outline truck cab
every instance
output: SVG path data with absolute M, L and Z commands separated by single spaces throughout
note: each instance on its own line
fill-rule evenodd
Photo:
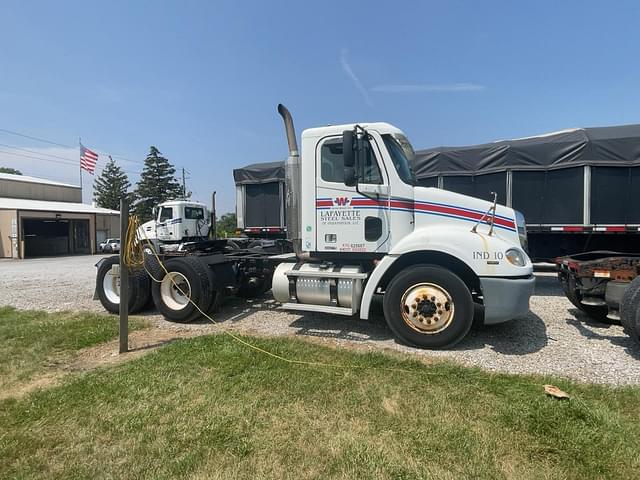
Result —
M 466 335 L 473 321 L 475 304 L 481 307 L 484 323 L 499 323 L 526 313 L 534 284 L 531 263 L 521 243 L 525 220 L 511 208 L 444 190 L 416 186 L 409 162 L 414 149 L 402 131 L 387 123 L 347 124 L 308 129 L 302 133 L 301 154 L 299 154 L 292 121 L 285 107 L 278 108 L 285 121 L 290 153 L 286 166 L 286 202 L 288 234 L 294 246 L 298 262 L 279 264 L 273 278 L 274 296 L 289 309 L 331 312 L 368 318 L 373 298 L 383 297 L 385 320 L 402 341 L 416 346 L 436 348 L 450 346 Z
M 139 235 L 141 239 L 154 240 L 160 244 L 175 244 L 206 239 L 209 231 L 210 219 L 207 208 L 203 203 L 184 200 L 172 200 L 160 204 L 154 208 L 154 219 L 141 225 Z

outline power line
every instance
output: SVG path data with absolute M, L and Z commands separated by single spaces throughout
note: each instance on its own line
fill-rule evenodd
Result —
M 75 162 L 76 161 L 72 159 L 67 157 L 63 157 L 58 155 L 42 152 L 38 152 L 20 147 L 17 147 L 17 146 L 0 143 L 0 146 L 2 146 L 26 152 L 31 153 L 38 155 L 43 155 L 61 159 Z
M 34 159 L 44 161 L 48 161 L 54 163 L 71 165 L 75 165 L 76 163 L 77 162 L 68 161 L 64 161 L 44 158 L 31 155 L 22 154 L 22 153 L 0 150 L 0 153 L 3 153 L 11 155 Z
M 0 132 L 2 132 L 13 135 L 49 144 L 61 147 L 70 149 L 74 149 L 79 148 L 76 146 L 72 146 L 55 142 L 51 140 L 46 139 L 25 134 L 8 129 L 0 128 Z M 110 155 L 115 158 L 124 161 L 144 165 L 144 161 L 133 160 L 118 154 L 111 154 Z M 99 153 L 103 155 L 109 155 L 109 152 L 99 149 L 94 149 Z M 174 164 L 174 166 L 180 166 L 175 164 Z
M 72 146 L 56 142 L 42 138 L 29 135 L 6 129 L 0 128 L 0 132 L 2 132 L 13 135 L 49 144 L 65 148 L 77 150 L 78 146 Z M 132 160 L 120 155 L 111 154 L 111 156 L 119 159 L 124 161 L 141 164 L 145 163 L 136 160 Z M 95 149 L 100 153 L 104 155 L 109 155 L 109 153 L 102 150 Z
M 0 128 L 0 131 L 10 134 L 33 140 L 54 145 L 65 148 L 77 148 L 68 145 L 62 144 L 48 140 L 36 137 L 31 136 L 17 132 L 5 129 Z
M 25 154 L 21 153 L 8 151 L 0 149 L 0 153 L 4 153 L 10 155 L 23 157 L 37 160 L 54 163 L 67 165 L 74 166 L 78 166 L 80 163 L 69 159 L 69 161 L 63 160 L 57 160 L 30 155 Z M 121 169 L 126 173 L 137 175 L 141 175 L 141 172 Z M 95 170 L 100 173 L 104 170 L 105 166 L 100 166 Z M 1 145 L 5 146 L 7 145 L 0 144 Z

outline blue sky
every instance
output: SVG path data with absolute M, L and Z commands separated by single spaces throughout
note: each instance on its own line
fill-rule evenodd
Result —
M 319 125 L 357 121 L 389 121 L 405 131 L 416 148 L 440 145 L 462 145 L 535 134 L 572 127 L 640 123 L 640 2 L 453 2 L 280 2 L 276 1 L 212 2 L 180 1 L 172 2 L 28 2 L 4 0 L 0 20 L 0 128 L 74 147 L 81 136 L 86 146 L 134 161 L 119 161 L 135 180 L 150 144 L 156 145 L 175 165 L 191 172 L 188 187 L 198 199 L 209 202 L 211 190 L 218 190 L 219 212 L 234 210 L 232 168 L 252 163 L 285 158 L 286 143 L 276 104 L 283 101 L 291 110 L 298 130 Z M 23 173 L 76 183 L 79 175 L 74 165 L 41 160 L 78 159 L 76 151 L 0 132 L 0 164 L 22 168 Z M 85 185 L 93 179 L 85 174 Z

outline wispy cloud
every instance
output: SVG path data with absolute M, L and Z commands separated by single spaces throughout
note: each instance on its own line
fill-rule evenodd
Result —
M 374 105 L 369 95 L 369 93 L 353 70 L 348 61 L 348 49 L 341 49 L 340 62 L 343 70 L 350 79 L 356 88 L 360 93 L 367 104 L 371 107 Z
M 402 84 L 380 85 L 372 87 L 371 91 L 375 92 L 390 93 L 401 93 L 446 92 L 465 92 L 482 91 L 486 89 L 486 87 L 482 85 L 470 83 L 453 83 L 451 84 Z

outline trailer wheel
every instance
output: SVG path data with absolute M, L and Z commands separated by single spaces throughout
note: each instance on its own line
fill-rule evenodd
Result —
M 387 288 L 383 301 L 383 307 L 386 321 L 393 333 L 403 342 L 413 346 L 436 349 L 450 347 L 460 341 L 468 332 L 473 322 L 474 311 L 472 298 L 469 290 L 463 281 L 453 273 L 441 267 L 433 265 L 419 265 L 404 270 L 395 277 Z
M 106 310 L 112 313 L 119 313 L 120 293 L 120 277 L 114 274 L 114 266 L 119 264 L 119 256 L 113 256 L 103 260 L 98 269 L 96 283 L 97 291 L 100 302 Z M 133 269 L 129 275 L 130 290 L 129 292 L 128 309 L 129 313 L 136 313 L 143 309 L 148 303 L 150 295 L 150 279 L 144 270 L 140 269 Z
M 168 260 L 164 264 L 167 271 L 162 271 L 160 282 L 154 282 L 152 286 L 152 293 L 154 304 L 161 314 L 170 321 L 179 322 L 189 322 L 201 316 L 200 310 L 205 313 L 209 311 L 215 295 L 211 273 L 208 267 L 198 258 L 192 255 Z
M 620 312 L 621 322 L 625 332 L 636 341 L 640 341 L 640 277 L 636 277 L 628 286 L 623 295 L 620 307 Z
M 608 307 L 604 306 L 599 306 L 585 305 L 581 303 L 582 297 L 576 286 L 575 280 L 572 276 L 568 275 L 559 274 L 561 282 L 565 295 L 574 306 L 585 313 L 592 318 L 603 323 L 611 323 L 611 320 L 607 318 L 608 311 Z

